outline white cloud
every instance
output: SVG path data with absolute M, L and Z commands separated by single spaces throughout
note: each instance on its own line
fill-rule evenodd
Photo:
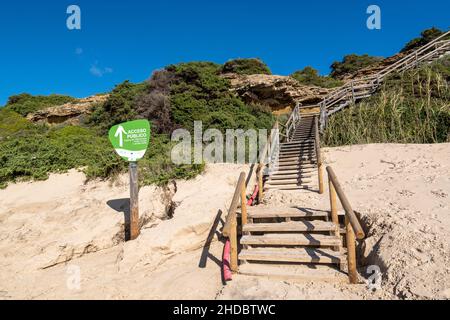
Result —
M 89 70 L 91 74 L 97 77 L 102 77 L 106 74 L 110 74 L 113 73 L 113 69 L 109 67 L 107 67 L 103 68 L 98 66 L 98 62 L 97 62 L 91 66 L 90 70 Z

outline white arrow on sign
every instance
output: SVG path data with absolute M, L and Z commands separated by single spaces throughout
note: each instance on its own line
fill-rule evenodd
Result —
M 115 136 L 116 138 L 119 137 L 119 143 L 120 147 L 123 147 L 123 134 L 126 134 L 127 133 L 124 128 L 120 125 L 119 126 L 116 131 Z

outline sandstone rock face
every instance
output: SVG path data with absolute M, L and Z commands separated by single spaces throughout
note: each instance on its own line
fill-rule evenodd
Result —
M 271 107 L 273 111 L 278 111 L 284 109 L 293 107 L 298 103 L 305 105 L 311 105 L 320 102 L 323 97 L 332 91 L 329 89 L 312 86 L 306 86 L 301 84 L 290 76 L 266 75 L 260 74 L 250 75 L 224 74 L 223 77 L 229 80 L 233 91 L 247 103 L 256 103 L 265 105 Z
M 105 102 L 109 95 L 99 95 L 77 100 L 77 102 L 73 102 L 58 106 L 52 107 L 35 112 L 28 115 L 27 119 L 33 122 L 40 123 L 46 123 L 51 125 L 64 123 L 69 124 L 75 125 L 79 124 L 82 117 L 91 113 L 93 108 L 96 104 Z

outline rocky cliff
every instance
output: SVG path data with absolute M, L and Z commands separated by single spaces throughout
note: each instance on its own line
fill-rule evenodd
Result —
M 309 105 L 317 103 L 332 90 L 330 89 L 303 85 L 291 77 L 285 76 L 257 74 L 253 75 L 241 75 L 228 73 L 222 76 L 229 80 L 233 91 L 247 103 L 256 103 L 270 106 L 275 112 L 294 107 L 298 103 L 305 105 Z
M 82 99 L 69 103 L 58 106 L 48 108 L 32 113 L 28 114 L 27 119 L 33 122 L 40 123 L 46 123 L 52 125 L 63 123 L 75 125 L 79 124 L 82 117 L 91 113 L 94 106 L 107 100 L 108 95 L 98 95 Z

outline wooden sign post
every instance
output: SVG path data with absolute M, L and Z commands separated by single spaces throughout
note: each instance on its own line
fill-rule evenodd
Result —
M 129 162 L 130 186 L 130 224 L 129 226 L 130 240 L 134 240 L 140 235 L 139 216 L 139 193 L 138 170 L 138 166 L 137 161 L 145 155 L 150 139 L 150 123 L 146 120 L 137 120 L 117 125 L 111 128 L 109 132 L 109 138 L 116 152 L 125 160 Z
M 138 174 L 138 166 L 137 162 L 130 162 L 129 166 L 130 182 L 130 240 L 134 240 L 138 237 L 140 233 L 139 218 L 139 197 Z

